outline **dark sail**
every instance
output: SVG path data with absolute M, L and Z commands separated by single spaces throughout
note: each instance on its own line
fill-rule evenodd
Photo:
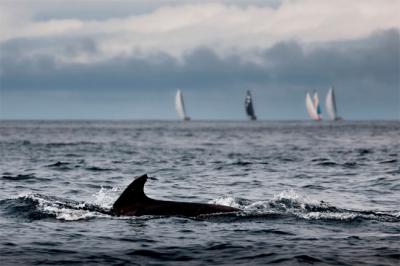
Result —
M 245 102 L 245 108 L 247 116 L 252 120 L 256 120 L 257 119 L 255 113 L 253 106 L 251 94 L 249 90 L 248 90 L 246 95 Z

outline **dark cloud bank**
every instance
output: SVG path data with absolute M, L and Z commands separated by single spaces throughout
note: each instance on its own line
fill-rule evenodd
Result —
M 186 54 L 182 63 L 165 54 L 158 54 L 147 58 L 127 57 L 119 57 L 99 63 L 87 64 L 60 64 L 50 55 L 43 54 L 29 57 L 25 56 L 30 49 L 40 47 L 58 47 L 62 53 L 72 56 L 82 50 L 88 53 L 97 53 L 95 42 L 89 39 L 71 40 L 42 40 L 16 39 L 1 44 L 1 89 L 5 95 L 7 91 L 29 90 L 43 90 L 110 91 L 169 90 L 180 88 L 187 90 L 203 91 L 220 90 L 225 92 L 236 89 L 255 88 L 271 96 L 301 93 L 306 89 L 325 88 L 333 83 L 341 93 L 346 93 L 349 98 L 357 100 L 357 97 L 367 97 L 366 102 L 374 102 L 374 98 L 382 104 L 388 104 L 391 118 L 398 116 L 399 108 L 399 51 L 400 43 L 398 30 L 388 30 L 375 33 L 365 39 L 318 44 L 314 44 L 312 48 L 305 50 L 302 45 L 295 41 L 281 42 L 268 49 L 255 51 L 261 64 L 249 63 L 239 56 L 220 58 L 211 49 L 199 48 Z

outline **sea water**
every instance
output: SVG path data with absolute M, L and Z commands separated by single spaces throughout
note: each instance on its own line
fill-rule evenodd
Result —
M 162 121 L 0 121 L 0 265 L 19 264 L 92 264 L 209 265 L 263 265 L 267 263 L 286 264 L 397 265 L 400 261 L 400 123 L 379 121 L 349 122 L 267 122 L 192 121 L 188 122 Z M 150 176 L 144 191 L 150 197 L 158 199 L 221 204 L 240 208 L 240 213 L 194 217 L 113 217 L 105 214 L 122 191 L 135 177 L 145 173 Z

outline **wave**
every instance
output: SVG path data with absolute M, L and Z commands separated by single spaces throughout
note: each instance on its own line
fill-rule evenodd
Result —
M 58 161 L 55 163 L 53 163 L 46 166 L 54 170 L 63 171 L 68 171 L 76 169 L 81 167 L 80 164 L 84 162 L 78 162 L 78 164 L 73 164 L 68 162 Z
M 276 194 L 271 200 L 263 201 L 257 201 L 253 202 L 244 199 L 232 197 L 222 197 L 212 201 L 209 203 L 225 205 L 241 209 L 243 212 L 236 214 L 240 216 L 249 216 L 293 217 L 308 220 L 344 221 L 345 222 L 368 220 L 374 220 L 386 222 L 400 222 L 400 211 L 357 210 L 353 210 L 335 207 L 326 202 L 309 199 L 291 190 Z
M 253 164 L 252 162 L 246 161 L 242 161 L 241 160 L 231 163 L 232 165 L 241 166 L 245 166 Z
M 81 141 L 77 142 L 54 142 L 46 143 L 45 146 L 50 147 L 56 147 L 73 146 L 89 145 L 93 145 L 98 144 L 95 142 L 85 141 Z
M 108 217 L 108 210 L 99 206 L 71 200 L 63 199 L 58 197 L 29 193 L 27 194 L 18 196 L 17 198 L 2 200 L 0 202 L 1 207 L 8 216 L 30 220 L 34 220 L 50 218 L 54 218 L 67 221 L 85 220 L 97 217 Z
M 371 149 L 366 149 L 360 148 L 362 149 L 356 149 L 356 152 L 361 156 L 362 156 L 373 153 L 373 150 Z
M 318 161 L 314 159 L 314 160 L 312 161 L 317 162 L 316 165 L 328 167 L 332 167 L 341 166 L 344 168 L 349 168 L 351 169 L 356 168 L 360 165 L 358 163 L 354 162 L 337 163 L 335 162 L 324 160 Z
M 10 181 L 17 182 L 19 181 L 27 183 L 31 183 L 39 181 L 45 182 L 46 181 L 50 181 L 50 179 L 41 177 L 37 177 L 36 175 L 32 173 L 20 174 L 13 174 L 8 172 L 4 172 L 2 176 L 1 174 L 1 179 L 2 179 Z
M 4 174 L 3 172 L 2 179 L 3 179 L 15 181 L 24 180 L 36 179 L 36 177 L 35 175 L 30 173 L 28 174 L 18 174 L 14 175 L 11 173 L 5 172 Z
M 104 168 L 96 166 L 91 166 L 84 168 L 89 171 L 97 172 L 106 171 L 111 171 L 115 169 L 108 168 Z
M 393 162 L 393 164 L 398 162 L 398 160 L 396 159 L 390 159 L 392 160 L 387 160 L 379 162 L 379 164 L 392 164 Z
M 47 167 L 61 167 L 66 166 L 71 164 L 67 162 L 57 161 L 58 162 L 47 165 Z
M 67 142 L 51 142 L 45 143 L 47 142 L 33 141 L 33 142 L 29 140 L 12 140 L 8 141 L 1 141 L 1 143 L 11 145 L 16 145 L 20 146 L 20 145 L 24 146 L 41 147 L 55 148 L 59 147 L 78 146 L 83 146 L 96 145 L 100 144 L 98 142 L 88 141 Z
M 318 163 L 317 164 L 317 165 L 324 166 L 337 166 L 338 164 L 334 162 L 328 161 L 322 161 Z
M 239 213 L 205 215 L 199 218 L 218 217 L 225 221 L 250 218 L 263 219 L 276 219 L 293 218 L 307 220 L 336 221 L 343 222 L 360 222 L 366 220 L 372 220 L 384 222 L 400 222 L 400 211 L 358 210 L 344 209 L 333 206 L 326 202 L 313 200 L 307 198 L 291 190 L 276 194 L 271 200 L 261 201 L 251 201 L 246 199 L 233 197 L 221 197 L 211 201 L 209 203 L 234 207 L 240 209 Z M 86 220 L 96 218 L 136 219 L 145 219 L 160 218 L 159 216 L 135 217 L 114 217 L 109 214 L 110 209 L 115 199 L 115 193 L 120 190 L 115 188 L 109 189 L 102 188 L 94 196 L 94 203 L 81 202 L 57 197 L 30 193 L 13 198 L 0 201 L 0 206 L 8 216 L 30 220 L 45 219 L 54 219 L 69 221 Z
M 100 167 L 91 165 L 87 166 L 85 160 L 79 160 L 75 162 L 74 163 L 61 161 L 58 161 L 54 163 L 47 165 L 47 167 L 56 170 L 72 170 L 78 168 L 83 168 L 88 171 L 98 172 L 105 171 L 110 171 L 115 169 Z

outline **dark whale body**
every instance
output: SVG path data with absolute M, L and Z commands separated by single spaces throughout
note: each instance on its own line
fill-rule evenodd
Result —
M 208 204 L 184 202 L 166 201 L 152 199 L 146 196 L 143 190 L 145 182 L 146 182 L 148 177 L 146 174 L 136 178 L 124 191 L 114 204 L 111 210 L 111 215 L 137 216 L 146 215 L 177 216 L 182 216 L 193 217 L 205 214 L 235 212 L 239 211 L 239 209 L 227 206 Z

